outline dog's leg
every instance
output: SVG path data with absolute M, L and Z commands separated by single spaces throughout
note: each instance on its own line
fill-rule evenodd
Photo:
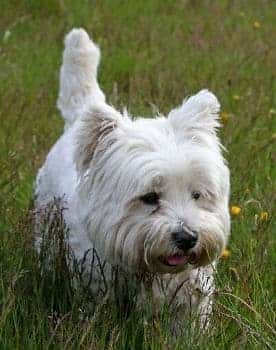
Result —
M 76 119 L 86 114 L 90 107 L 98 103 L 105 102 L 105 96 L 98 84 L 97 79 L 97 69 L 100 59 L 100 50 L 89 37 L 85 30 L 81 29 L 74 29 L 69 32 L 65 39 L 65 49 L 63 55 L 63 61 L 60 74 L 60 88 L 58 102 L 58 106 L 65 120 L 65 130 L 72 125 Z

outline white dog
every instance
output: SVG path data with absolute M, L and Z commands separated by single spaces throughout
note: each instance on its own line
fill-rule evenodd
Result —
M 97 68 L 100 58 L 100 51 L 83 29 L 74 29 L 66 36 L 60 79 L 60 89 L 58 105 L 65 121 L 65 130 L 48 155 L 45 163 L 38 173 L 36 185 L 36 208 L 40 209 L 56 198 L 61 198 L 67 208 L 64 212 L 66 224 L 70 231 L 69 242 L 76 258 L 85 262 L 87 269 L 91 262 L 86 253 L 96 250 L 99 257 L 108 267 L 119 266 L 127 273 L 152 274 L 158 277 L 158 282 L 143 285 L 144 290 L 151 290 L 156 304 L 165 303 L 169 300 L 184 310 L 197 310 L 204 322 L 211 309 L 211 295 L 214 289 L 213 274 L 215 263 L 226 245 L 230 230 L 230 222 L 228 209 L 229 189 L 229 172 L 221 153 L 221 146 L 216 133 L 220 105 L 217 99 L 211 92 L 204 90 L 184 101 L 181 106 L 171 111 L 167 117 L 159 116 L 153 119 L 131 119 L 126 112 L 122 114 L 107 104 L 97 81 Z M 97 277 L 93 277 L 90 290 L 94 291 Z

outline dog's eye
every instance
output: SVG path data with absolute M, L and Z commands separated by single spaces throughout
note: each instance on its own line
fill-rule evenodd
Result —
M 194 191 L 192 194 L 192 198 L 195 200 L 197 200 L 201 197 L 201 193 L 197 191 Z
M 140 197 L 141 201 L 145 204 L 150 205 L 157 205 L 159 201 L 160 198 L 158 194 L 154 192 L 149 192 L 151 193 L 148 193 Z

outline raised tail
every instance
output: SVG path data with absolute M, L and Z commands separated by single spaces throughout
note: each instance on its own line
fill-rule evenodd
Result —
M 100 59 L 100 50 L 89 37 L 85 30 L 81 29 L 72 29 L 67 35 L 65 39 L 65 49 L 63 55 L 63 61 L 60 74 L 60 87 L 57 105 L 65 121 L 65 129 L 71 126 L 77 119 L 86 114 L 90 107 L 97 103 L 105 102 L 105 96 L 98 84 L 97 79 L 97 69 Z

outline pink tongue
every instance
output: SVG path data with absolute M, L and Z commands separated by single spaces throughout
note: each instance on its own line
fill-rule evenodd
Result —
M 188 256 L 174 255 L 170 256 L 169 255 L 166 259 L 166 261 L 169 265 L 176 266 L 186 264 L 188 261 Z

